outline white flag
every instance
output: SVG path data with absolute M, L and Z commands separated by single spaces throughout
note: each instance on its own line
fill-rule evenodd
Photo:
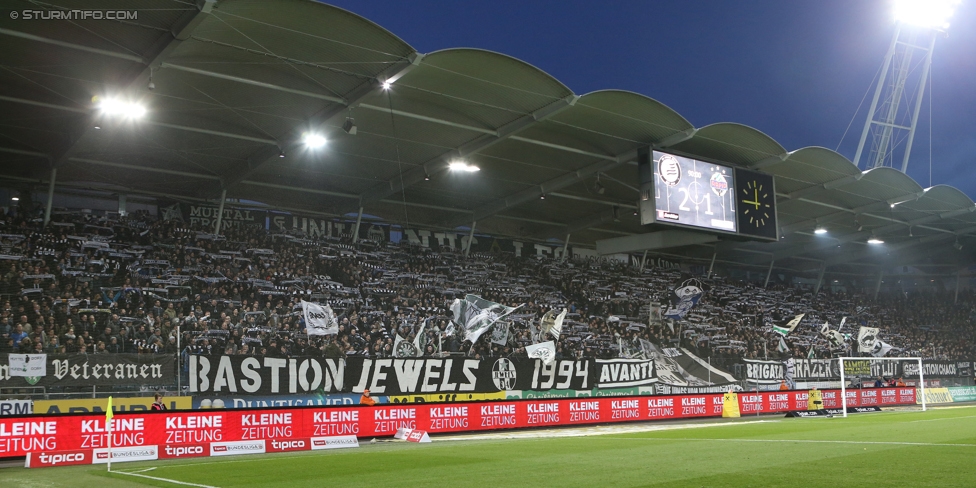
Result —
M 890 351 L 894 348 L 890 345 L 882 341 L 878 340 L 875 345 L 871 353 L 874 357 L 882 357 L 886 355 Z
M 423 356 L 424 351 L 424 347 L 426 344 L 426 337 L 424 334 L 427 323 L 426 320 L 421 326 L 415 337 L 414 344 L 416 351 L 416 357 Z
M 562 310 L 564 311 L 556 315 L 554 310 L 551 310 L 544 315 L 540 322 L 541 333 L 543 338 L 547 332 L 552 335 L 556 340 L 560 336 L 564 320 L 568 312 L 567 308 Z
M 779 339 L 779 343 L 777 347 L 777 351 L 783 353 L 790 351 L 782 336 Z
M 864 327 L 860 327 L 858 339 L 859 352 L 873 352 L 878 339 L 879 330 L 878 328 Z
M 319 335 L 334 335 L 338 333 L 338 323 L 334 313 L 329 305 L 321 305 L 303 300 L 301 303 L 306 327 L 306 332 L 308 336 Z
M 529 358 L 534 358 L 542 360 L 543 363 L 547 365 L 551 364 L 555 359 L 556 352 L 554 342 L 552 341 L 546 341 L 546 342 L 525 346 L 525 348 Z

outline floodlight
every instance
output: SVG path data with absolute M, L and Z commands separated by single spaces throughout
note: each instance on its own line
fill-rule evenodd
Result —
M 908 24 L 926 28 L 945 30 L 949 28 L 949 21 L 961 0 L 895 0 L 894 5 L 895 20 Z
M 826 229 L 822 227 L 819 227 L 814 230 L 814 232 L 815 234 L 820 235 L 825 234 L 828 232 L 827 229 Z
M 874 245 L 878 244 L 882 244 L 885 242 L 884 241 L 876 237 L 872 237 L 867 240 L 868 245 L 869 244 L 873 244 Z
M 15 202 L 18 202 L 19 201 L 19 197 L 12 197 L 11 200 Z
M 480 171 L 480 166 L 472 165 L 460 160 L 456 160 L 449 163 L 449 169 L 452 171 L 475 172 Z
M 123 117 L 131 119 L 138 119 L 143 117 L 146 113 L 146 108 L 142 105 L 138 103 L 125 101 L 112 97 L 102 99 L 94 96 L 93 101 L 103 114 L 116 117 Z
M 310 149 L 317 149 L 322 147 L 326 145 L 327 141 L 325 137 L 320 134 L 307 132 L 303 133 L 302 138 L 303 143 Z
M 384 81 L 383 83 L 382 81 L 382 86 L 383 90 L 388 90 L 391 88 L 392 84 L 392 83 L 388 81 Z

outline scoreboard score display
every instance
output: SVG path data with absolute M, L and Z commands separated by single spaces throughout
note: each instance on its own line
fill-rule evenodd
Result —
M 641 199 L 640 204 L 642 224 L 662 224 L 691 227 L 767 240 L 778 240 L 776 217 L 774 180 L 771 175 L 723 164 L 705 161 L 646 148 L 639 152 L 638 164 L 641 184 Z
M 732 232 L 736 230 L 734 192 L 730 191 L 734 186 L 734 175 L 731 167 L 706 162 L 653 150 L 655 221 L 678 224 Z

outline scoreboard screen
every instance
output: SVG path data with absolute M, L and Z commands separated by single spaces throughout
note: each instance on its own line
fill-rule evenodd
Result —
M 651 164 L 653 171 L 653 216 L 654 222 L 697 227 L 733 233 L 737 231 L 735 183 L 735 175 L 731 167 L 653 150 Z

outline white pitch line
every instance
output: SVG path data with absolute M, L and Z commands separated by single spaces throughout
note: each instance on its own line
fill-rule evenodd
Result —
M 443 436 L 439 435 L 432 438 L 434 442 L 444 441 L 484 440 L 501 439 L 526 439 L 576 437 L 607 435 L 615 435 L 632 433 L 716 427 L 726 427 L 750 424 L 782 422 L 782 419 L 769 419 L 765 420 L 727 422 L 719 422 L 663 425 L 645 424 L 619 425 L 615 426 L 595 426 L 589 427 L 523 431 L 513 432 L 497 432 L 449 436 Z
M 114 473 L 145 478 L 160 481 L 181 485 L 198 487 L 203 488 L 219 488 L 211 485 L 198 484 L 170 479 L 139 474 L 135 472 L 114 471 Z
M 884 441 L 851 441 L 829 440 L 793 439 L 752 439 L 730 438 L 673 438 L 629 437 L 618 437 L 618 439 L 639 440 L 670 441 L 720 441 L 743 442 L 793 443 L 816 443 L 839 444 L 866 445 L 899 445 L 912 446 L 935 447 L 976 447 L 976 444 L 934 443 L 908 442 Z
M 968 418 L 976 418 L 976 415 L 970 415 L 972 416 L 950 417 L 932 419 L 928 419 L 912 421 L 909 423 L 922 422 L 940 421 L 945 420 L 952 420 Z

